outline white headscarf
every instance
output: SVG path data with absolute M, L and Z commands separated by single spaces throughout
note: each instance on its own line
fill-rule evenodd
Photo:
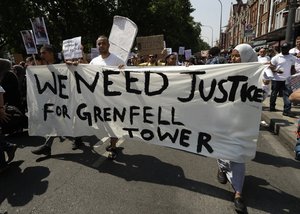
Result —
M 257 62 L 258 60 L 256 52 L 254 51 L 252 47 L 248 44 L 242 43 L 244 44 L 241 44 L 237 45 L 234 49 L 238 51 L 240 55 L 241 59 L 241 63 L 250 62 Z

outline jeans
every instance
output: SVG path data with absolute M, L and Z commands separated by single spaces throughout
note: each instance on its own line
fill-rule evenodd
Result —
M 289 99 L 289 95 L 290 95 L 292 91 L 291 90 L 285 83 L 285 81 L 276 81 L 272 80 L 271 90 L 270 103 L 270 109 L 275 109 L 277 96 L 280 91 L 282 91 L 283 97 L 284 107 L 283 112 L 290 112 L 291 110 L 291 103 Z

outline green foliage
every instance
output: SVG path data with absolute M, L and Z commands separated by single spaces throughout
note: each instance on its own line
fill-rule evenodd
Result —
M 127 17 L 135 22 L 138 27 L 138 36 L 145 36 L 163 34 L 166 41 L 167 47 L 171 47 L 176 51 L 179 46 L 183 46 L 187 49 L 191 49 L 196 52 L 207 48 L 207 44 L 198 37 L 201 33 L 200 23 L 196 23 L 190 15 L 194 11 L 189 0 L 120 0 L 116 1 L 106 0 L 49 0 L 45 1 L 37 0 L 0 0 L 0 50 L 26 54 L 20 33 L 21 30 L 27 30 L 31 29 L 30 18 L 37 17 L 44 17 L 50 41 L 59 51 L 60 51 L 62 40 L 72 38 L 78 36 L 82 36 L 82 42 L 85 47 L 85 51 L 88 52 L 90 47 L 95 46 L 95 40 L 101 34 L 109 35 L 112 26 L 113 16 L 118 15 Z

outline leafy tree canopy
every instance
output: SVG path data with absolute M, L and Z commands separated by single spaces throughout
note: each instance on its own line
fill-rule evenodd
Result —
M 189 0 L 118 0 L 114 1 L 108 0 L 49 0 L 45 1 L 35 0 L 0 0 L 0 55 L 5 51 L 26 54 L 21 37 L 20 31 L 31 29 L 30 18 L 39 17 L 44 17 L 50 41 L 58 50 L 60 50 L 62 41 L 71 38 L 78 36 L 82 36 L 82 42 L 85 47 L 85 51 L 89 52 L 90 47 L 94 47 L 96 38 L 101 34 L 109 35 L 111 28 L 114 15 L 126 16 L 138 25 L 138 36 L 146 36 L 163 34 L 167 45 L 177 51 L 179 46 L 183 46 L 187 49 L 192 49 L 193 53 L 210 47 L 200 38 L 201 30 L 201 24 L 194 21 L 190 14 L 194 11 Z

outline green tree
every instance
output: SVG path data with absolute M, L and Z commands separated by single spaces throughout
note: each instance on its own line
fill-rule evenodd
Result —
M 111 28 L 114 15 L 119 15 L 127 17 L 134 21 L 137 25 L 139 29 L 138 36 L 145 36 L 163 34 L 166 40 L 167 46 L 177 50 L 180 45 L 190 49 L 194 52 L 205 49 L 207 44 L 199 37 L 201 33 L 200 23 L 195 22 L 191 16 L 193 9 L 189 0 L 120 0 L 116 1 L 106 0 L 101 1 L 97 0 L 50 0 L 46 1 L 34 0 L 0 0 L 0 50 L 26 54 L 20 33 L 21 30 L 27 30 L 31 29 L 30 18 L 39 17 L 44 17 L 50 41 L 59 51 L 60 51 L 62 40 L 72 38 L 78 36 L 82 36 L 82 42 L 88 52 L 90 47 L 95 46 L 95 40 L 101 34 L 109 35 Z
M 139 1 L 131 0 L 118 0 L 119 3 L 116 12 L 120 15 L 128 17 L 136 23 L 139 29 L 138 36 L 145 36 L 163 34 L 168 47 L 171 47 L 177 51 L 179 46 L 184 46 L 194 52 L 199 51 L 205 47 L 203 40 L 199 38 L 201 32 L 200 23 L 196 23 L 190 15 L 194 10 L 189 0 L 153 0 L 147 1 L 143 0 Z

